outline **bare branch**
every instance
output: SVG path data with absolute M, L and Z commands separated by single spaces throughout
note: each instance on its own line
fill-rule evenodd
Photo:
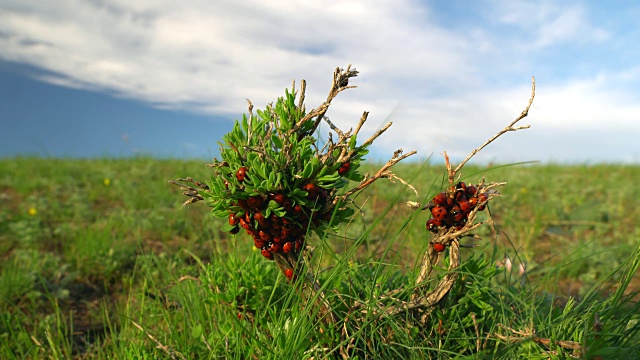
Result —
M 480 146 L 472 151 L 467 157 L 467 158 L 460 163 L 453 171 L 454 174 L 458 172 L 469 160 L 481 150 L 502 135 L 507 132 L 521 130 L 530 128 L 530 125 L 523 126 L 514 128 L 514 125 L 527 116 L 530 108 L 533 102 L 535 95 L 535 79 L 536 78 L 532 77 L 532 83 L 531 96 L 529 100 L 528 104 L 519 116 L 506 127 L 499 132 Z

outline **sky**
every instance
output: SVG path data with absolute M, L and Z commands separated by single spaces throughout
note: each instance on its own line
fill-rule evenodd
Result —
M 92 157 L 145 155 L 161 157 L 210 159 L 217 154 L 218 141 L 247 110 L 247 98 L 259 109 L 281 97 L 294 80 L 307 79 L 307 110 L 319 106 L 328 94 L 334 69 L 352 64 L 361 74 L 349 83 L 358 87 L 339 94 L 327 116 L 343 130 L 355 126 L 364 110 L 371 113 L 361 135 L 369 136 L 390 120 L 394 125 L 374 143 L 371 157 L 385 161 L 397 148 L 419 151 L 416 160 L 441 159 L 443 151 L 459 160 L 515 119 L 528 104 L 533 75 L 536 81 L 536 97 L 528 116 L 518 125 L 531 125 L 530 129 L 505 134 L 475 157 L 476 162 L 640 163 L 640 49 L 640 3 L 633 1 L 420 1 L 408 0 L 348 1 L 126 0 L 0 0 L 0 156 Z

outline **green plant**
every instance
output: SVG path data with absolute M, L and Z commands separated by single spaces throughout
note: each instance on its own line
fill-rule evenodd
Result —
M 311 274 L 304 270 L 300 258 L 306 245 L 306 239 L 312 231 L 323 237 L 328 230 L 337 232 L 337 227 L 351 218 L 355 212 L 352 197 L 380 178 L 397 178 L 388 168 L 416 152 L 404 154 L 400 150 L 372 177 L 360 173 L 360 165 L 374 140 L 389 128 L 388 124 L 364 142 L 358 143 L 358 135 L 369 114 L 364 112 L 355 130 L 342 131 L 325 115 L 335 97 L 341 92 L 355 86 L 349 86 L 349 80 L 359 73 L 349 66 L 346 70 L 337 67 L 334 73 L 332 86 L 326 101 L 317 108 L 307 113 L 304 102 L 306 85 L 303 79 L 299 92 L 293 89 L 264 110 L 258 110 L 254 117 L 253 106 L 249 101 L 249 115 L 236 122 L 233 130 L 224 136 L 220 146 L 221 160 L 215 159 L 210 166 L 214 174 L 208 181 L 202 182 L 187 178 L 170 182 L 182 187 L 189 198 L 185 205 L 203 200 L 211 207 L 213 216 L 229 219 L 220 229 L 233 235 L 244 229 L 265 258 L 276 261 L 281 271 L 288 279 L 305 278 L 312 297 L 317 287 Z M 325 144 L 320 144 L 316 133 L 322 120 L 333 130 Z M 347 190 L 349 180 L 359 182 L 356 186 Z M 331 312 L 327 309 L 322 315 L 332 317 Z

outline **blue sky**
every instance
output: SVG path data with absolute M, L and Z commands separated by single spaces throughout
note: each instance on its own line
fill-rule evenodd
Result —
M 36 0 L 0 0 L 0 157 L 26 155 L 83 157 L 145 155 L 168 157 L 212 157 L 217 151 L 217 141 L 246 109 L 246 97 L 259 108 L 279 97 L 294 78 L 308 80 L 307 108 L 315 107 L 325 99 L 334 67 L 353 64 L 361 73 L 352 83 L 359 88 L 340 94 L 328 116 L 344 129 L 354 125 L 366 109 L 371 114 L 363 135 L 369 135 L 389 120 L 395 124 L 378 140 L 373 154 L 383 160 L 398 148 L 418 150 L 420 159 L 446 151 L 455 158 L 461 158 L 516 117 L 524 109 L 530 94 L 531 76 L 536 76 L 536 100 L 523 124 L 533 125 L 529 130 L 510 133 L 485 149 L 476 161 L 640 162 L 640 109 L 640 5 L 632 1 L 351 1 L 223 1 L 193 0 L 179 3 L 167 0 L 59 0 L 48 2 Z

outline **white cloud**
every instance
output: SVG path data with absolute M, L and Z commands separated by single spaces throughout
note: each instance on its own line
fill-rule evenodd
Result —
M 495 133 L 520 113 L 529 97 L 529 76 L 542 72 L 552 75 L 571 71 L 571 64 L 541 62 L 545 48 L 600 43 L 612 37 L 611 31 L 592 23 L 586 5 L 500 1 L 485 9 L 469 7 L 468 11 L 480 14 L 483 21 L 447 26 L 436 9 L 414 0 L 368 2 L 318 1 L 249 2 L 192 0 L 188 6 L 174 1 L 128 0 L 60 0 L 53 3 L 29 0 L 0 1 L 0 59 L 30 64 L 49 71 L 38 78 L 62 86 L 105 91 L 120 96 L 146 101 L 158 107 L 222 114 L 236 114 L 245 110 L 247 97 L 258 107 L 274 100 L 293 79 L 308 79 L 308 108 L 324 101 L 334 67 L 353 63 L 362 73 L 353 83 L 360 87 L 339 96 L 329 116 L 345 127 L 354 126 L 364 109 L 371 112 L 369 125 L 364 129 L 364 136 L 373 133 L 393 110 L 394 126 L 377 143 L 387 151 L 416 148 L 425 156 L 445 150 L 460 157 Z M 569 134 L 578 127 L 591 131 L 604 125 L 638 132 L 638 67 L 602 71 L 588 76 L 539 78 L 537 98 L 527 124 Z M 533 154 L 542 134 L 532 131 L 535 135 L 507 134 L 523 142 L 508 152 L 513 159 L 550 158 L 559 151 L 548 146 Z M 491 150 L 493 144 L 484 155 L 487 160 L 505 155 Z M 582 59 L 597 68 L 599 60 Z

